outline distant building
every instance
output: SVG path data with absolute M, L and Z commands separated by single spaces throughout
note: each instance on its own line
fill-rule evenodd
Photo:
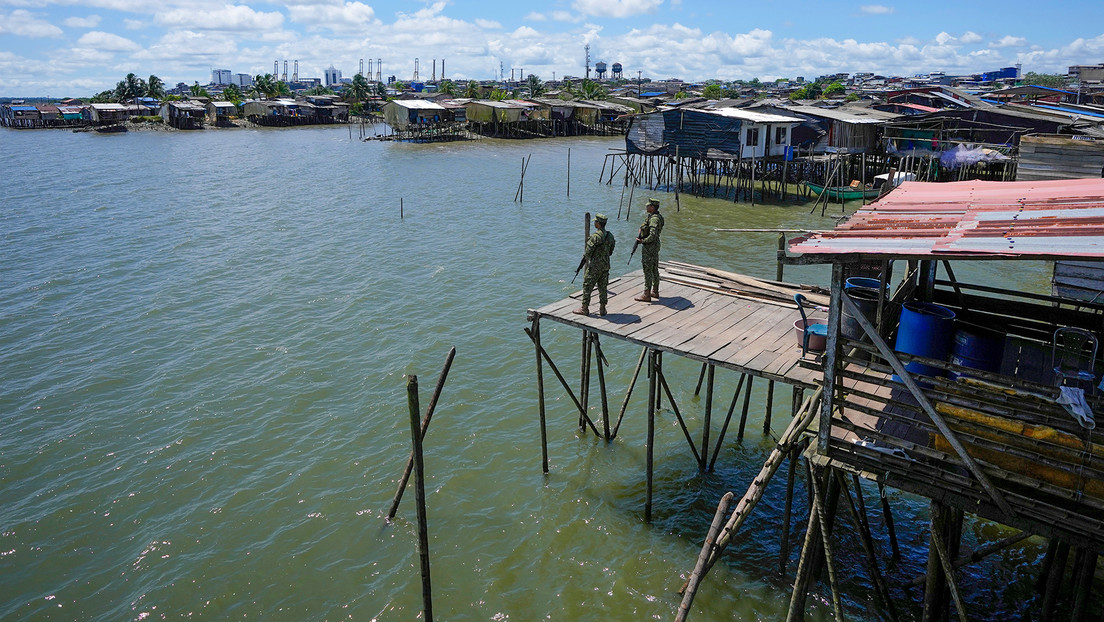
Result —
M 243 73 L 238 73 L 233 75 L 231 83 L 243 89 L 252 86 L 253 82 L 253 78 L 251 75 Z
M 327 87 L 336 85 L 341 82 L 341 72 L 332 65 L 324 71 L 324 82 Z
M 232 75 L 230 69 L 213 69 L 211 73 L 211 84 L 219 86 L 231 84 Z
M 1070 66 L 1068 70 L 1068 75 L 1070 79 L 1078 82 L 1099 82 L 1104 81 L 1104 63 L 1096 65 L 1080 65 Z

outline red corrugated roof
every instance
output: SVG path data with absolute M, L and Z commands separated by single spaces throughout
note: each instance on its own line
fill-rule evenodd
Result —
M 831 231 L 802 236 L 792 241 L 789 248 L 792 253 L 844 255 L 853 254 L 922 257 L 1069 257 L 1104 258 L 1104 178 L 1021 182 L 968 181 L 945 183 L 906 182 L 875 203 L 865 207 Z

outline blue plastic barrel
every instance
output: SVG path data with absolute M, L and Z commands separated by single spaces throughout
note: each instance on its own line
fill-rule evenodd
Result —
M 945 307 L 927 302 L 909 302 L 904 304 L 901 312 L 895 348 L 898 352 L 941 360 L 947 360 L 953 340 L 955 312 Z M 911 362 L 905 367 L 910 373 L 931 376 L 942 375 L 943 370 L 916 362 Z
M 861 277 L 850 277 L 845 280 L 845 290 L 856 288 L 863 288 L 872 290 L 877 293 L 881 288 L 881 282 L 879 278 Z
M 1003 358 L 1005 335 L 997 331 L 975 326 L 961 326 L 954 332 L 952 350 L 951 363 L 962 366 L 994 373 L 999 372 Z M 963 374 L 952 372 L 951 377 L 956 378 Z

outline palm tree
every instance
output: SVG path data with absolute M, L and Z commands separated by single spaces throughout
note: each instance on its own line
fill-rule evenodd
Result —
M 568 100 L 572 99 L 577 93 L 574 88 L 572 82 L 569 80 L 565 80 L 563 86 L 561 95 L 561 99 Z
M 257 97 L 274 98 L 279 94 L 279 89 L 276 84 L 276 80 L 272 74 L 256 75 L 250 91 Z
M 468 83 L 464 92 L 464 96 L 468 98 L 475 99 L 481 98 L 482 90 L 479 83 L 474 80 L 470 80 Z
M 357 73 L 353 78 L 351 83 L 345 87 L 344 91 L 345 99 L 355 102 L 360 102 L 366 99 L 370 93 L 370 88 L 367 80 L 363 74 Z
M 495 88 L 492 92 L 489 97 L 490 100 L 499 101 L 503 101 L 509 97 L 509 93 L 504 90 L 499 88 Z
M 543 81 L 537 76 L 533 74 L 530 74 L 527 79 L 527 84 L 529 91 L 531 97 L 538 97 L 547 92 L 547 87 Z
M 583 99 L 590 100 L 602 100 L 606 99 L 608 94 L 606 90 L 603 86 L 596 82 L 588 79 L 584 79 L 581 88 L 581 92 Z
M 197 97 L 205 97 L 209 98 L 210 96 L 207 90 L 196 82 L 190 88 L 190 95 Z
M 224 100 L 232 102 L 236 104 L 242 100 L 243 96 L 240 89 L 237 85 L 231 84 L 225 87 L 222 92 L 222 96 Z
M 164 82 L 158 76 L 151 74 L 147 82 L 147 95 L 152 98 L 159 100 L 163 99 L 166 93 L 164 86 Z
M 440 93 L 451 97 L 455 97 L 457 90 L 455 84 L 450 80 L 444 80 L 439 83 L 437 91 Z

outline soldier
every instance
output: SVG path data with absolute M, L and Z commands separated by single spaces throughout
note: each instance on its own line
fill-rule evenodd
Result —
M 648 201 L 646 208 L 646 217 L 640 228 L 636 241 L 642 245 L 642 265 L 644 276 L 644 293 L 634 299 L 643 302 L 651 302 L 653 298 L 658 301 L 660 297 L 658 292 L 659 274 L 658 269 L 660 245 L 660 236 L 664 223 L 664 217 L 658 213 L 659 207 L 659 201 L 653 198 Z
M 594 218 L 595 232 L 591 234 L 586 243 L 584 255 L 586 263 L 584 277 L 581 307 L 575 309 L 572 313 L 589 316 L 589 304 L 592 290 L 597 286 L 599 302 L 599 316 L 605 316 L 607 312 L 606 307 L 610 265 L 610 258 L 614 252 L 615 242 L 614 235 L 606 230 L 607 217 L 602 214 L 596 214 Z

